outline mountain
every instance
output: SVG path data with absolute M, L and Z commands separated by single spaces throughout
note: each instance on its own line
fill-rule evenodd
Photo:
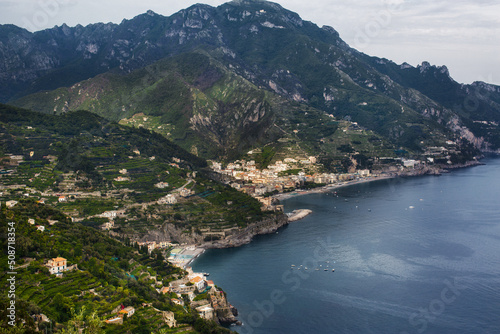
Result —
M 100 226 L 110 220 L 104 213 L 115 212 L 114 231 L 115 235 L 134 240 L 148 239 L 152 230 L 163 239 L 181 242 L 201 243 L 212 230 L 239 228 L 263 221 L 277 219 L 283 214 L 261 211 L 261 203 L 252 197 L 212 179 L 205 169 L 206 161 L 189 153 L 162 136 L 146 129 L 136 129 L 118 124 L 86 111 L 75 111 L 56 116 L 43 114 L 0 104 L 0 157 L 2 192 L 0 196 L 5 200 L 22 197 L 26 194 L 58 209 L 78 221 L 91 226 Z M 173 200 L 166 202 L 167 197 Z
M 160 132 L 187 150 L 206 158 L 222 157 L 229 159 L 243 154 L 250 149 L 270 145 L 282 153 L 295 145 L 310 154 L 328 157 L 339 155 L 339 141 L 376 156 L 382 156 L 395 149 L 404 148 L 414 153 L 423 152 L 430 146 L 443 146 L 448 140 L 458 143 L 465 139 L 481 150 L 499 150 L 500 87 L 478 82 L 471 85 L 461 85 L 450 77 L 446 68 L 433 66 L 425 62 L 415 68 L 406 64 L 398 65 L 388 60 L 369 56 L 350 48 L 333 28 L 325 26 L 321 28 L 272 2 L 240 0 L 227 3 L 215 8 L 207 5 L 194 5 L 169 17 L 162 16 L 150 11 L 119 24 L 97 24 L 72 28 L 63 26 L 34 33 L 9 25 L 0 27 L 1 86 L 0 97 L 5 102 L 47 113 L 60 113 L 83 108 L 123 123 L 140 125 L 139 118 L 148 119 L 142 125 Z M 369 131 L 361 141 L 351 136 L 341 137 L 345 122 L 355 122 Z M 358 142 L 366 143 L 383 142 L 385 145 L 363 145 L 356 147 Z M 290 146 L 276 143 L 293 142 Z

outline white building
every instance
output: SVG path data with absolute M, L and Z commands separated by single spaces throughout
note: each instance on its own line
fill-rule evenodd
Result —
M 66 259 L 61 257 L 56 257 L 58 258 L 54 258 L 50 259 L 46 265 L 48 267 L 50 274 L 56 274 L 61 273 L 67 270 L 67 261 Z
M 207 320 L 213 320 L 214 316 L 214 309 L 208 304 L 206 305 L 200 306 L 196 308 L 196 310 L 199 314 L 201 318 L 203 318 Z
M 370 176 L 370 170 L 366 169 L 364 170 L 360 170 L 359 169 L 358 174 L 363 177 L 367 177 Z
M 105 218 L 116 218 L 117 214 L 117 212 L 115 211 L 107 211 L 99 215 L 100 217 Z
M 403 163 L 404 167 L 409 168 L 414 168 L 415 166 L 418 162 L 418 161 L 410 159 L 408 160 L 403 160 Z
M 203 277 L 199 276 L 197 276 L 190 279 L 190 283 L 193 283 L 197 290 L 200 292 L 204 290 L 206 286 L 206 282 Z
M 159 204 L 173 204 L 177 203 L 177 199 L 176 199 L 175 195 L 171 194 L 169 194 L 161 198 L 156 202 Z

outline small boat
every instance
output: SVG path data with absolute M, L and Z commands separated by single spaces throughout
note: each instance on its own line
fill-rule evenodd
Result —
M 334 270 L 336 269 L 332 269 L 332 272 L 336 271 Z
M 319 268 L 314 269 L 317 271 L 319 271 Z
M 292 263 L 291 267 L 295 267 L 294 263 L 293 265 Z
M 328 269 L 324 269 L 324 271 L 328 271 Z
M 307 270 L 309 268 L 305 267 L 304 269 Z

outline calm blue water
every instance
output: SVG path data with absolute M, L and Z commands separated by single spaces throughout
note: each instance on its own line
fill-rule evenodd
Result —
M 300 196 L 284 201 L 286 212 L 301 208 L 311 209 L 314 213 L 302 220 L 280 229 L 278 234 L 257 237 L 251 244 L 239 248 L 207 251 L 194 264 L 194 270 L 210 272 L 210 278 L 227 292 L 229 301 L 238 308 L 243 327 L 230 327 L 241 333 L 435 333 L 443 334 L 472 333 L 500 333 L 500 159 L 486 159 L 487 165 L 454 171 L 439 177 L 431 176 L 380 181 L 338 189 L 336 194 L 315 194 Z M 291 270 L 292 263 L 297 267 L 303 266 L 301 270 Z

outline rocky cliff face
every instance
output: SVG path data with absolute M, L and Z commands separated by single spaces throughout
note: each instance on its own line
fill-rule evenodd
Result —
M 158 241 L 156 242 L 164 241 L 168 241 L 177 242 L 180 244 L 199 244 L 203 242 L 203 237 L 200 235 L 193 232 L 189 233 L 185 233 L 185 230 L 181 228 L 177 228 L 174 224 L 167 223 L 162 226 L 161 230 L 149 230 L 145 236 L 141 238 L 141 241 Z
M 111 70 L 113 74 L 126 74 L 164 58 L 195 50 L 208 53 L 233 74 L 243 78 L 260 90 L 277 94 L 293 103 L 302 103 L 340 118 L 347 117 L 391 140 L 397 145 L 419 150 L 421 142 L 436 137 L 430 133 L 438 131 L 444 137 L 466 137 L 482 148 L 500 149 L 500 87 L 481 83 L 461 86 L 451 78 L 445 66 L 436 67 L 426 62 L 416 68 L 406 64 L 398 65 L 388 60 L 365 55 L 351 48 L 341 40 L 337 32 L 331 27 L 319 27 L 274 3 L 263 1 L 233 1 L 215 8 L 207 5 L 195 5 L 166 18 L 151 11 L 119 24 L 100 24 L 73 27 L 63 26 L 34 33 L 12 26 L 0 26 L 0 101 L 7 101 L 33 92 L 65 86 L 70 87 L 80 81 Z M 269 109 L 258 100 L 237 99 L 249 112 L 226 116 L 224 111 L 235 108 L 235 100 L 227 97 L 222 89 L 217 99 L 218 107 L 207 105 L 204 111 L 189 115 L 190 126 L 199 132 L 204 132 L 222 146 L 236 146 L 234 142 L 248 136 L 235 137 L 228 140 L 223 134 L 230 127 L 249 129 L 245 134 L 256 133 L 254 125 L 269 116 Z M 109 112 L 112 119 L 126 112 L 128 118 L 135 112 L 143 111 L 125 98 L 107 94 L 97 97 L 79 96 L 80 106 L 99 113 Z M 45 112 L 59 112 L 76 107 L 74 97 L 64 100 L 62 95 L 59 100 L 43 101 Z M 169 107 L 180 104 L 176 99 L 183 99 L 186 93 L 176 91 L 174 86 L 152 84 L 166 93 L 170 102 Z M 212 87 L 209 75 L 203 81 L 208 84 L 196 87 L 203 92 Z M 222 124 L 218 118 L 238 117 L 233 124 Z M 154 101 L 157 96 L 148 96 L 147 100 Z M 129 91 L 135 92 L 135 87 L 127 87 Z M 135 99 L 140 95 L 131 94 Z
M 253 238 L 257 235 L 269 234 L 276 232 L 280 228 L 288 224 L 289 223 L 287 218 L 285 214 L 281 214 L 274 217 L 268 218 L 260 222 L 251 224 L 245 228 L 236 232 L 236 233 L 227 237 L 223 240 L 216 241 L 209 243 L 204 243 L 202 246 L 206 248 L 225 248 L 238 247 L 250 243 Z
M 187 233 L 184 229 L 175 227 L 175 225 L 167 223 L 159 230 L 149 230 L 147 234 L 141 238 L 141 241 L 156 241 L 158 242 L 167 240 L 177 242 L 181 244 L 198 244 L 205 248 L 225 248 L 238 247 L 242 245 L 250 243 L 253 238 L 257 235 L 268 234 L 276 232 L 281 227 L 286 226 L 289 222 L 286 215 L 281 214 L 264 219 L 259 222 L 253 223 L 244 228 L 233 232 L 224 239 L 211 242 L 204 242 L 202 236 L 193 232 Z

